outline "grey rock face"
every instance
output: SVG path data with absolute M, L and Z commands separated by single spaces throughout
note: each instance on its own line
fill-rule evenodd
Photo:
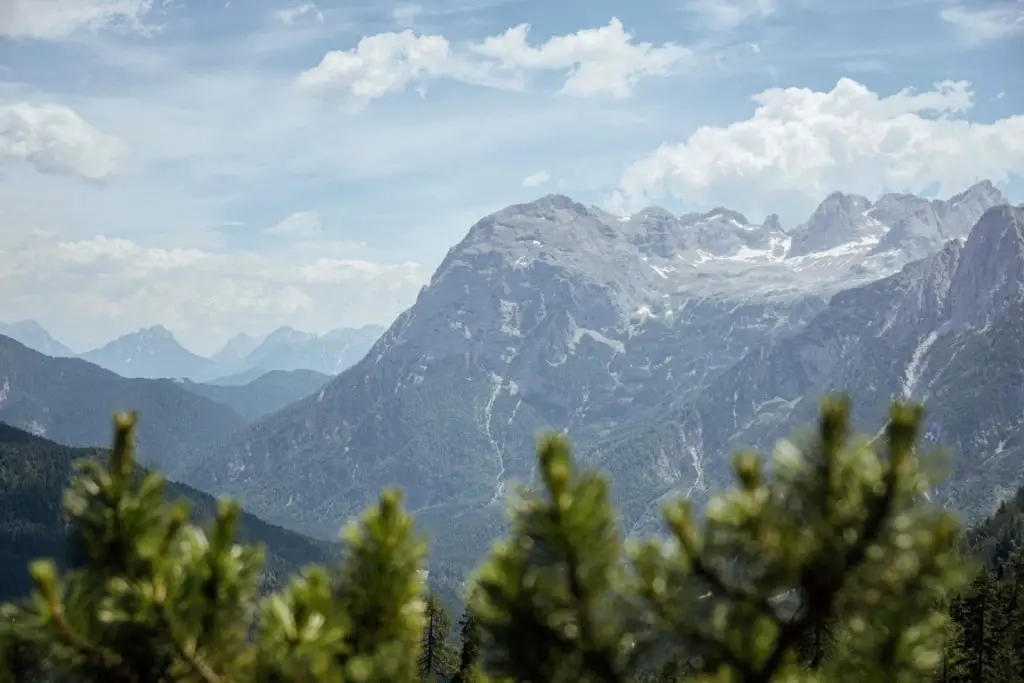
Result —
M 1024 480 L 1024 440 L 1020 436 L 1024 413 L 1024 216 L 1024 211 L 1005 205 L 987 210 L 964 243 L 953 239 L 937 254 L 912 263 L 890 277 L 836 294 L 826 307 L 792 338 L 761 346 L 723 373 L 699 398 L 662 415 L 662 421 L 683 426 L 655 443 L 657 449 L 678 453 L 698 436 L 708 458 L 700 476 L 714 489 L 728 484 L 727 461 L 720 456 L 745 445 L 770 450 L 774 442 L 814 420 L 817 396 L 836 391 L 849 391 L 855 399 L 855 416 L 864 430 L 882 425 L 891 397 L 925 401 L 929 411 L 925 441 L 953 448 L 954 475 L 934 492 L 938 500 L 953 504 L 973 519 L 992 512 L 1002 496 L 1012 493 Z M 633 435 L 647 449 L 655 448 L 648 435 Z M 641 525 L 654 522 L 648 511 L 638 513 Z
M 865 197 L 834 192 L 827 197 L 817 208 L 807 222 L 793 230 L 793 242 L 788 256 L 795 257 L 823 251 L 866 238 L 876 237 L 884 231 L 884 225 L 867 214 L 872 203 Z
M 475 557 L 502 527 L 503 500 L 512 482 L 533 480 L 533 440 L 544 429 L 567 430 L 583 459 L 609 470 L 629 529 L 645 529 L 660 497 L 684 492 L 700 500 L 722 483 L 728 449 L 741 442 L 763 444 L 803 415 L 813 416 L 813 394 L 832 387 L 849 386 L 876 393 L 882 406 L 910 375 L 911 393 L 922 381 L 920 371 L 908 369 L 924 338 L 947 322 L 954 307 L 949 292 L 967 248 L 953 245 L 903 268 L 906 258 L 880 258 L 872 252 L 890 226 L 865 214 L 873 206 L 863 198 L 833 195 L 806 225 L 796 254 L 776 218 L 755 226 L 740 214 L 723 209 L 680 217 L 654 207 L 623 219 L 554 194 L 530 203 L 509 207 L 479 221 L 446 257 L 413 306 L 401 315 L 359 362 L 315 394 L 188 458 L 173 475 L 205 488 L 239 497 L 248 508 L 270 519 L 322 535 L 333 535 L 344 520 L 373 501 L 383 486 L 400 486 L 443 557 Z M 887 220 L 924 200 L 896 197 L 874 205 Z
M 892 226 L 891 230 L 883 236 L 875 249 L 876 253 L 899 250 L 909 259 L 921 258 L 934 251 L 950 239 L 964 239 L 980 215 L 989 208 L 1006 203 L 1006 198 L 988 180 L 975 185 L 947 201 L 926 201 L 905 195 L 886 195 L 873 208 L 872 214 L 885 224 Z

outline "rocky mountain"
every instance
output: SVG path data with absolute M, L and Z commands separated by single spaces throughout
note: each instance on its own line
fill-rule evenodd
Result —
M 61 513 L 63 492 L 70 481 L 73 462 L 88 457 L 105 458 L 103 449 L 69 448 L 0 422 L 0 565 L 5 569 L 0 575 L 0 602 L 25 595 L 32 588 L 27 568 L 29 562 L 42 557 L 52 557 L 62 569 L 69 563 L 67 528 Z M 263 544 L 266 550 L 266 562 L 270 588 L 308 564 L 330 562 L 337 551 L 330 545 L 266 523 L 244 511 L 238 525 L 238 537 L 245 542 Z M 175 482 L 168 482 L 168 500 L 183 499 L 189 502 L 193 521 L 200 524 L 215 519 L 217 502 L 209 495 Z
M 635 433 L 627 439 L 667 453 L 691 452 L 696 455 L 674 483 L 661 493 L 691 493 L 694 485 L 713 491 L 728 482 L 728 463 L 721 455 L 747 445 L 769 450 L 774 442 L 814 419 L 819 395 L 848 390 L 855 398 L 855 417 L 864 429 L 882 426 L 891 396 L 923 401 L 928 409 L 925 442 L 948 447 L 953 457 L 951 477 L 931 493 L 936 500 L 950 504 L 975 521 L 991 513 L 1024 482 L 1024 210 L 1004 205 L 987 210 L 964 241 L 951 240 L 937 253 L 909 264 L 892 276 L 836 294 L 827 307 L 792 338 L 763 345 L 722 374 L 698 401 L 679 401 L 658 420 L 676 427 L 671 433 Z M 638 526 L 653 524 L 653 504 L 633 521 Z
M 112 415 L 118 410 L 136 409 L 140 412 L 138 443 L 140 456 L 145 463 L 164 466 L 201 444 L 208 443 L 245 424 L 245 420 L 230 408 L 187 390 L 170 380 L 127 379 L 79 358 L 53 358 L 34 351 L 8 337 L 0 336 L 0 421 L 69 446 L 104 446 L 109 443 Z
M 927 201 L 903 195 L 888 195 L 878 202 L 872 211 L 893 227 L 875 247 L 875 252 L 881 253 L 894 248 L 899 248 L 912 259 L 921 258 L 936 251 L 946 242 L 952 239 L 966 239 L 967 233 L 963 228 L 973 225 L 973 218 L 989 207 L 1006 203 L 1005 197 L 987 180 L 945 202 L 936 200 Z M 914 209 L 909 214 L 904 211 L 890 217 L 886 215 L 894 203 Z
M 627 520 L 639 524 L 653 499 L 668 492 L 708 490 L 712 460 L 724 461 L 713 447 L 729 443 L 703 437 L 700 407 L 734 383 L 734 366 L 771 348 L 782 348 L 832 308 L 833 295 L 888 277 L 912 260 L 910 247 L 899 242 L 879 252 L 881 241 L 919 206 L 919 198 L 892 195 L 878 202 L 832 194 L 806 223 L 787 235 L 774 215 L 757 224 L 726 208 L 678 217 L 654 206 L 624 219 L 556 195 L 507 208 L 479 221 L 444 260 L 413 306 L 398 318 L 363 359 L 315 394 L 188 458 L 177 475 L 198 486 L 235 495 L 268 519 L 319 534 L 329 534 L 387 485 L 402 485 L 422 524 L 433 532 L 439 554 L 480 553 L 502 523 L 503 500 L 511 482 L 532 479 L 534 438 L 548 427 L 567 431 L 584 457 L 611 472 Z M 982 183 L 966 191 L 963 212 L 935 211 L 943 234 L 965 234 L 997 198 Z
M 311 370 L 328 375 L 335 375 L 359 361 L 385 329 L 374 324 L 355 328 L 338 328 L 321 335 L 299 331 L 287 326 L 279 328 L 271 333 L 235 363 L 226 365 L 231 369 L 231 374 L 214 380 L 214 384 L 227 385 L 246 384 L 273 370 Z
M 182 346 L 167 328 L 157 325 L 124 335 L 97 349 L 81 354 L 81 358 L 128 378 L 152 378 L 185 377 L 199 381 L 213 377 L 217 372 L 217 366 L 210 360 L 193 353 Z
M 55 357 L 72 357 L 76 355 L 68 347 L 56 340 L 35 320 L 29 319 L 15 322 L 0 323 L 0 335 L 14 339 L 27 347 L 44 354 Z
M 234 367 L 243 363 L 245 358 L 257 348 L 263 340 L 263 337 L 256 337 L 243 333 L 239 333 L 228 340 L 223 347 L 216 352 L 210 359 L 221 366 L 225 366 Z
M 244 385 L 219 385 L 198 383 L 184 379 L 176 381 L 186 390 L 227 406 L 247 420 L 251 421 L 275 412 L 296 401 L 314 393 L 330 380 L 330 376 L 310 370 L 273 370 Z

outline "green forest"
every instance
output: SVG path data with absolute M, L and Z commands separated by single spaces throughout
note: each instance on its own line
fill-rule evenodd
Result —
M 734 485 L 697 514 L 684 499 L 664 505 L 664 534 L 640 541 L 623 539 L 608 477 L 576 465 L 565 437 L 545 436 L 536 449 L 541 486 L 519 492 L 510 507 L 510 531 L 465 581 L 457 601 L 425 577 L 427 545 L 395 489 L 382 492 L 378 503 L 346 528 L 337 549 L 246 517 L 238 505 L 187 491 L 134 464 L 134 414 L 116 416 L 113 447 L 72 463 L 72 448 L 59 457 L 32 457 L 50 443 L 14 431 L 0 439 L 0 550 L 4 567 L 0 629 L 0 679 L 4 682 L 309 682 L 410 683 L 417 681 L 568 683 L 942 682 L 985 683 L 1024 682 L 1024 490 L 976 529 L 962 529 L 954 513 L 929 503 L 927 493 L 937 482 L 937 456 L 917 448 L 923 408 L 895 402 L 878 441 L 853 434 L 847 397 L 825 398 L 810 440 L 781 442 L 769 459 L 748 451 L 733 456 Z M 51 510 L 54 486 L 65 487 L 59 516 Z M 6 570 L 26 564 L 24 576 Z

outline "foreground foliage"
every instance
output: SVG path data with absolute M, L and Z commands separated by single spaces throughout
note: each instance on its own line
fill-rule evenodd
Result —
M 165 482 L 155 473 L 133 478 L 133 416 L 119 415 L 109 463 L 85 462 L 64 501 L 85 558 L 82 568 L 59 575 L 52 561 L 36 561 L 31 568 L 36 593 L 24 603 L 5 606 L 0 631 L 1 679 L 18 682 L 44 676 L 62 680 L 137 683 L 152 681 L 366 682 L 397 683 L 426 680 L 623 683 L 640 679 L 728 683 L 836 681 L 932 681 L 949 665 L 943 647 L 956 632 L 945 607 L 972 576 L 958 552 L 956 523 L 950 514 L 923 501 L 931 484 L 915 450 L 921 408 L 894 404 L 882 447 L 850 435 L 848 401 L 839 397 L 824 402 L 818 428 L 802 447 L 783 441 L 773 456 L 770 479 L 757 455 L 743 452 L 733 459 L 738 486 L 714 500 L 700 525 L 684 500 L 665 505 L 666 537 L 624 544 L 605 477 L 575 467 L 565 439 L 550 436 L 539 444 L 540 491 L 523 493 L 512 507 L 512 531 L 472 577 L 467 613 L 459 624 L 461 651 L 446 641 L 452 622 L 421 579 L 425 548 L 396 491 L 384 491 L 378 504 L 344 531 L 345 554 L 337 568 L 309 567 L 278 594 L 259 599 L 260 550 L 233 541 L 240 508 L 223 502 L 209 535 L 189 524 L 185 506 L 165 503 Z

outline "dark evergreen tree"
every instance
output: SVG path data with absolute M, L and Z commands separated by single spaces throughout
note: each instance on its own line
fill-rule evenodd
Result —
M 447 680 L 455 670 L 455 655 L 448 641 L 451 630 L 450 616 L 435 594 L 429 593 L 425 599 L 424 614 L 425 623 L 418 662 L 420 679 L 430 683 Z
M 452 679 L 452 683 L 478 683 L 477 667 L 479 662 L 481 645 L 477 621 L 467 607 L 460 620 L 460 627 L 461 645 L 459 653 L 458 669 Z

